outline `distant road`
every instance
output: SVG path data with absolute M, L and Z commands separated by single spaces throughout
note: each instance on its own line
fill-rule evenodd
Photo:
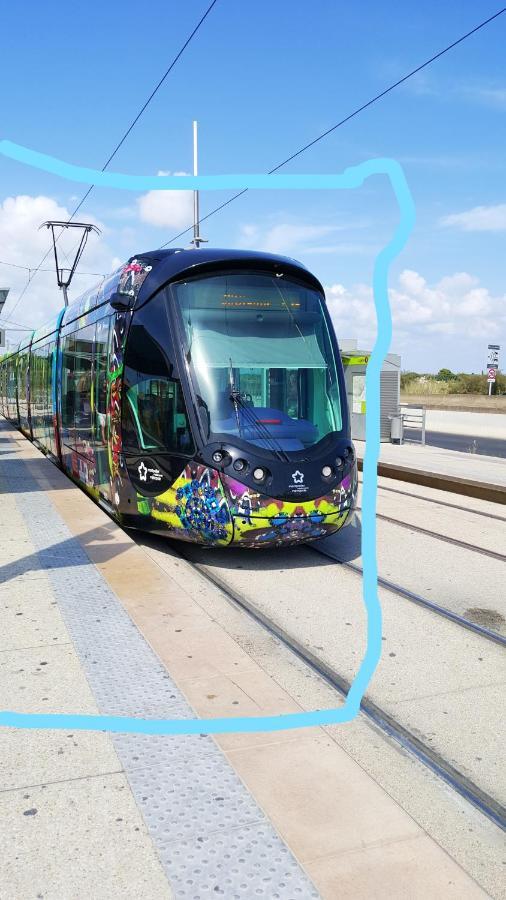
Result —
M 481 435 L 476 435 L 449 433 L 426 430 L 426 444 L 447 449 L 484 455 L 497 457 L 506 458 L 506 440 L 501 438 L 492 438 Z M 420 438 L 420 431 L 416 431 L 411 429 L 405 429 L 405 435 L 406 439 L 419 442 Z
M 440 410 L 426 409 L 426 444 L 447 449 L 484 455 L 506 458 L 506 414 L 495 414 L 480 412 L 468 412 L 449 410 Z M 412 429 L 405 429 L 406 437 L 410 440 L 420 440 L 420 432 Z

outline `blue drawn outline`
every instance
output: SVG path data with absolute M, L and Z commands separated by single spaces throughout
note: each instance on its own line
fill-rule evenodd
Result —
M 4 140 L 0 144 L 0 153 L 13 159 L 77 182 L 137 191 L 154 190 L 286 189 L 349 189 L 361 186 L 366 179 L 375 175 L 387 175 L 399 206 L 400 220 L 392 239 L 380 252 L 374 263 L 373 290 L 377 319 L 377 337 L 366 370 L 367 411 L 366 416 L 366 449 L 363 466 L 362 517 L 363 600 L 367 611 L 367 648 L 358 672 L 350 688 L 344 706 L 339 708 L 271 716 L 206 719 L 148 719 L 115 716 L 0 712 L 0 727 L 96 730 L 112 732 L 158 734 L 209 734 L 274 731 L 333 724 L 351 721 L 358 713 L 361 701 L 380 659 L 382 622 L 381 608 L 377 592 L 376 524 L 377 465 L 380 447 L 380 370 L 390 345 L 392 330 L 391 312 L 388 299 L 388 268 L 406 244 L 415 222 L 415 207 L 402 167 L 393 159 L 373 159 L 347 169 L 341 175 L 278 175 L 162 176 L 132 176 L 77 167 Z

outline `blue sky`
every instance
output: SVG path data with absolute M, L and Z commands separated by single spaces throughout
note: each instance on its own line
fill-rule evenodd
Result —
M 346 3 L 316 0 L 312 3 L 219 1 L 113 162 L 113 170 L 135 173 L 191 171 L 192 119 L 199 120 L 201 173 L 265 171 L 499 8 L 491 2 Z M 403 367 L 429 371 L 448 365 L 456 370 L 480 370 L 485 364 L 487 342 L 506 344 L 506 299 L 504 256 L 506 229 L 506 76 L 504 72 L 506 14 L 287 166 L 284 172 L 334 172 L 374 156 L 391 156 L 403 163 L 417 206 L 417 224 L 410 243 L 391 272 L 391 298 L 394 315 L 394 350 L 402 354 Z M 3 137 L 74 163 L 100 167 L 208 5 L 204 2 L 151 2 L 140 13 L 138 4 L 89 2 L 81 6 L 50 1 L 24 9 L 13 4 L 2 8 L 3 31 L 1 100 Z M 376 177 L 357 193 L 250 192 L 204 224 L 202 231 L 214 246 L 243 246 L 275 250 L 301 259 L 325 284 L 338 335 L 370 345 L 374 335 L 374 311 L 369 289 L 375 253 L 388 240 L 398 216 L 387 181 Z M 103 225 L 102 241 L 90 245 L 80 271 L 102 272 L 133 253 L 160 245 L 192 222 L 188 198 L 182 195 L 143 196 L 95 188 L 79 215 Z M 47 248 L 47 235 L 36 230 L 42 220 L 67 214 L 84 192 L 79 186 L 0 158 L 0 260 L 35 267 Z M 60 305 L 50 271 L 35 277 L 12 318 L 23 325 L 41 324 Z M 0 286 L 11 286 L 6 318 L 27 278 L 23 271 L 0 265 Z M 212 193 L 201 197 L 203 215 L 229 195 Z M 74 295 L 94 281 L 82 274 L 75 280 Z

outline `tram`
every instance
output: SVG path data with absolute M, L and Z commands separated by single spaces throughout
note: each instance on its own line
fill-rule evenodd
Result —
M 146 252 L 134 257 L 102 283 L 62 310 L 52 323 L 35 331 L 0 362 L 0 412 L 122 525 L 208 545 L 256 548 L 296 544 L 331 534 L 349 522 L 356 504 L 357 474 L 340 354 L 320 283 L 302 264 L 282 256 L 233 250 L 195 249 Z

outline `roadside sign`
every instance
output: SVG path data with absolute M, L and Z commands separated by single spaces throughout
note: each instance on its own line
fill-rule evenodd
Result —
M 488 360 L 487 367 L 493 367 L 498 368 L 499 364 L 499 355 L 500 345 L 488 345 Z
M 488 370 L 487 382 L 492 383 L 496 381 L 496 368 L 494 367 L 489 367 Z

